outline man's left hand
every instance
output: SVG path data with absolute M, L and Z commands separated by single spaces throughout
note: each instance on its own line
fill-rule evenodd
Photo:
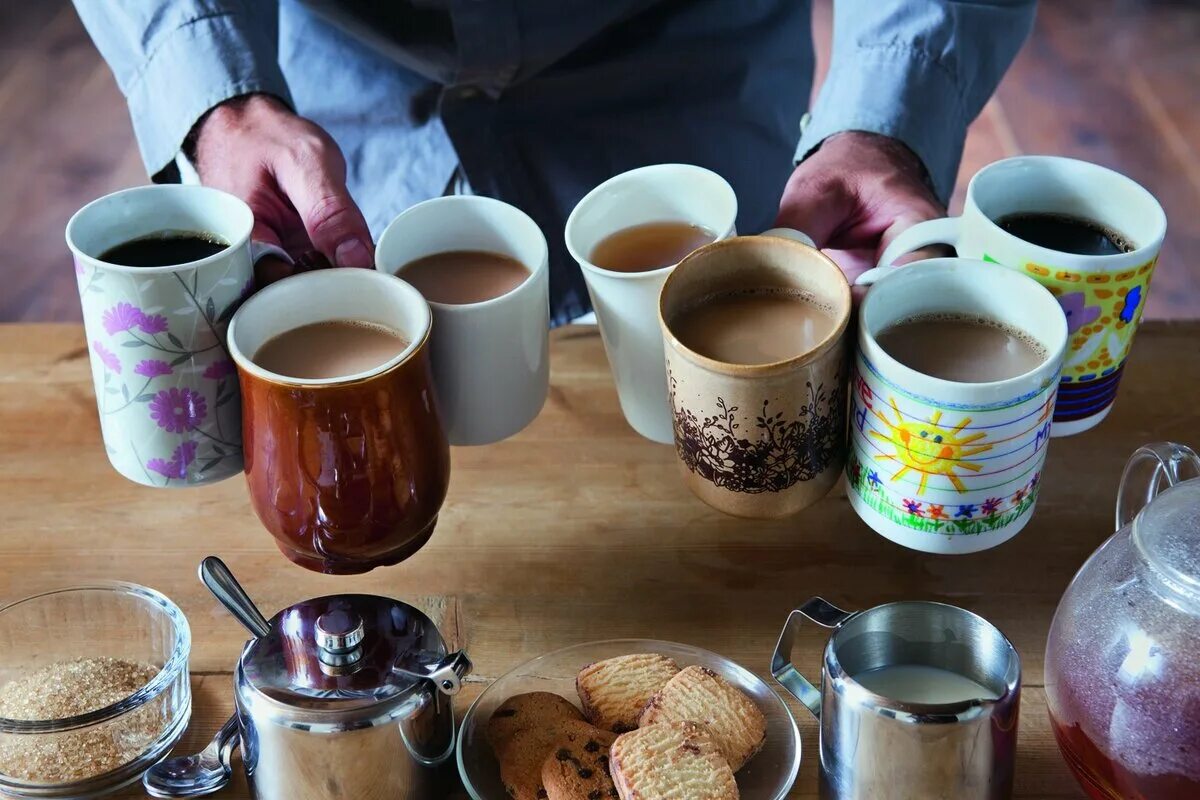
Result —
M 806 233 L 839 264 L 852 284 L 859 274 L 876 265 L 880 254 L 899 233 L 917 222 L 945 216 L 946 211 L 926 185 L 924 168 L 919 158 L 900 141 L 878 134 L 850 131 L 833 135 L 825 140 L 817 151 L 796 167 L 784 190 L 776 225 L 789 227 Z

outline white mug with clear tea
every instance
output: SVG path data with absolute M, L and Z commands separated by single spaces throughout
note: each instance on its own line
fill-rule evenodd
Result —
M 582 269 L 617 388 L 620 406 L 627 421 L 639 434 L 655 442 L 668 443 L 675 441 L 668 397 L 664 344 L 658 321 L 659 294 L 668 275 L 689 250 L 688 239 L 696 246 L 735 235 L 737 200 L 732 188 L 722 177 L 706 169 L 688 164 L 661 164 L 631 170 L 614 177 L 596 187 L 577 204 L 565 226 L 566 247 Z M 628 237 L 623 249 L 636 251 L 652 244 L 654 226 L 677 228 L 660 232 L 685 243 L 673 261 L 637 264 L 635 258 L 610 269 L 596 263 L 597 249 L 621 233 Z M 658 243 L 659 253 L 669 250 Z

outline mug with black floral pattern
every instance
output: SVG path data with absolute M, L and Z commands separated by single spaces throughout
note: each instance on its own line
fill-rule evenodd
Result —
M 235 310 L 253 289 L 252 212 L 244 202 L 224 192 L 201 186 L 157 185 L 123 190 L 91 202 L 72 217 L 65 232 L 74 259 L 104 445 L 110 462 L 125 478 L 154 488 L 210 484 L 242 471 L 241 416 L 236 370 L 226 347 L 226 327 Z M 105 263 L 100 257 L 116 245 L 161 232 L 199 232 L 229 243 L 227 248 L 209 257 L 181 265 L 134 267 Z

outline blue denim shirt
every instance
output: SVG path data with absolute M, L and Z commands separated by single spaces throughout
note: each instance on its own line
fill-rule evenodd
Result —
M 738 230 L 751 233 L 770 226 L 792 165 L 834 132 L 855 129 L 896 136 L 919 155 L 943 201 L 952 190 L 968 124 L 982 108 L 1031 28 L 1035 0 L 839 0 L 835 7 L 833 58 L 827 80 L 800 131 L 811 90 L 814 63 L 810 0 L 305 0 L 75 0 L 79 13 L 126 96 L 146 170 L 161 180 L 169 176 L 184 138 L 207 109 L 228 98 L 250 92 L 274 93 L 330 132 L 346 154 L 349 186 L 376 237 L 396 214 L 413 203 L 444 193 L 459 165 L 474 191 L 507 200 L 530 214 L 545 231 L 551 248 L 551 304 L 557 324 L 589 308 L 582 277 L 562 245 L 563 225 L 572 207 L 590 188 L 618 172 L 654 162 L 690 162 L 713 169 L 730 181 L 739 199 Z

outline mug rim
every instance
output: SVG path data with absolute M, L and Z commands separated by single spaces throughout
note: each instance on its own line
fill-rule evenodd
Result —
M 428 303 L 414 286 L 391 274 L 371 269 L 346 267 L 317 270 L 291 275 L 255 292 L 235 312 L 228 325 L 226 339 L 230 355 L 239 370 L 267 383 L 308 389 L 339 388 L 367 382 L 408 363 L 425 345 L 429 338 L 432 325 L 432 315 Z M 256 303 L 270 302 L 272 292 L 279 293 L 277 287 L 290 283 L 294 287 L 301 281 L 319 280 L 329 274 L 340 274 L 356 281 L 361 274 L 368 281 L 395 282 L 395 288 L 402 293 L 412 293 L 425 311 L 420 321 L 421 335 L 413 338 L 399 354 L 372 369 L 333 378 L 297 378 L 276 373 L 261 367 L 238 346 L 235 334 L 238 320 Z M 301 323 L 280 331 L 278 335 L 305 325 L 319 323 Z
M 1111 262 L 1118 259 L 1137 261 L 1147 260 L 1160 248 L 1165 238 L 1167 224 L 1166 213 L 1157 197 L 1136 180 L 1118 171 L 1094 162 L 1064 156 L 1034 154 L 1013 156 L 988 163 L 971 177 L 966 194 L 966 205 L 988 225 L 990 230 L 1008 244 L 1027 248 L 1039 261 L 1060 262 L 1065 258 L 1079 260 L 1071 268 L 1082 270 L 1089 269 L 1088 265 L 1094 262 L 1097 266 L 1091 269 L 1106 269 Z M 1153 210 L 1155 232 L 1146 242 L 1127 252 L 1089 255 L 1052 249 L 1026 241 L 1007 231 L 981 209 L 976 200 L 977 181 L 991 180 L 990 173 L 1020 163 L 1039 165 L 1059 163 L 1069 165 L 1071 169 L 1088 170 L 1105 174 L 1108 179 L 1123 182 L 1146 199 Z
M 946 257 L 912 262 L 891 270 L 869 289 L 859 308 L 858 331 L 859 351 L 896 382 L 909 385 L 920 384 L 927 386 L 934 392 L 960 392 L 964 390 L 999 392 L 1026 383 L 1050 366 L 1056 366 L 1055 375 L 1059 373 L 1070 337 L 1065 317 L 1057 298 L 1035 279 L 1023 273 L 977 259 Z M 1055 337 L 1057 344 L 1048 350 L 1043 360 L 1032 368 L 1018 375 L 994 381 L 969 382 L 955 381 L 926 374 L 904 364 L 895 358 L 877 342 L 878 331 L 868 330 L 868 314 L 880 291 L 877 287 L 916 279 L 922 272 L 956 270 L 968 266 L 972 269 L 993 270 L 1000 281 L 1013 280 L 1052 305 L 1058 313 L 1058 333 Z M 1002 320 L 997 321 L 1023 330 L 1021 326 Z M 975 313 L 969 310 L 965 314 Z
M 516 286 L 501 295 L 477 302 L 452 304 L 430 300 L 422 295 L 428 305 L 440 312 L 463 313 L 502 304 L 527 288 L 535 279 L 548 270 L 548 245 L 541 229 L 527 213 L 514 205 L 494 198 L 478 195 L 444 195 L 415 203 L 402 211 L 389 223 L 380 236 L 375 249 L 374 270 L 402 280 L 401 272 L 411 261 L 389 268 L 382 264 L 380 255 L 389 239 L 399 236 L 396 230 L 404 219 L 424 208 L 445 205 L 468 204 L 495 208 L 500 207 L 517 212 L 537 235 L 540 258 L 535 266 L 526 265 L 523 260 L 514 258 L 528 270 L 529 275 Z M 445 248 L 417 258 L 454 251 Z
M 117 272 L 143 275 L 168 274 L 186 269 L 200 268 L 223 259 L 232 251 L 241 248 L 250 240 L 254 224 L 254 215 L 247 203 L 237 196 L 213 187 L 196 184 L 148 184 L 115 191 L 92 200 L 76 211 L 68 221 L 64 234 L 67 246 L 75 257 L 82 259 L 93 267 Z M 179 193 L 206 194 L 217 201 L 235 204 L 239 215 L 244 217 L 241 232 L 221 250 L 209 256 L 184 263 L 144 267 L 114 264 L 87 253 L 76 242 L 75 232 L 86 217 L 119 197 L 144 193 Z
M 1021 687 L 1023 667 L 1020 653 L 1006 634 L 996 625 L 978 613 L 949 603 L 926 600 L 901 600 L 881 604 L 857 612 L 836 627 L 829 637 L 825 647 L 822 662 L 823 671 L 832 677 L 851 685 L 874 701 L 873 705 L 864 707 L 876 714 L 886 711 L 898 711 L 914 717 L 923 717 L 931 714 L 959 716 L 960 721 L 976 709 L 998 705 L 1015 695 Z M 875 612 L 898 606 L 921 606 L 947 609 L 980 622 L 996 634 L 1007 649 L 1011 662 L 1015 662 L 1016 668 L 1015 675 L 1010 679 L 1007 673 L 1003 676 L 1004 690 L 1000 696 L 992 699 L 978 698 L 950 703 L 920 703 L 900 701 L 872 691 L 849 674 L 835 652 L 835 641 L 850 623 Z M 919 722 L 919 719 L 907 719 L 908 722 Z M 830 670 L 831 665 L 836 671 Z
M 581 209 L 603 190 L 610 188 L 616 181 L 624 181 L 648 173 L 676 170 L 693 171 L 715 177 L 732 202 L 732 218 L 725 230 L 713 233 L 716 237 L 711 244 L 734 238 L 738 208 L 737 196 L 728 180 L 713 170 L 698 165 L 679 162 L 668 162 L 641 166 L 613 175 L 591 189 L 575 204 L 564 225 L 564 243 L 569 253 L 584 271 L 590 271 L 606 277 L 632 282 L 658 279 L 678 267 L 686 257 L 677 263 L 653 269 L 629 272 L 609 269 L 595 265 L 590 259 L 579 254 L 573 244 L 570 233 L 577 224 L 577 220 L 582 214 Z
M 720 374 L 749 377 L 763 376 L 804 366 L 815 362 L 836 346 L 847 330 L 853 313 L 852 293 L 849 282 L 841 268 L 825 253 L 800 241 L 778 236 L 744 235 L 718 240 L 695 250 L 683 259 L 666 278 L 659 293 L 658 304 L 658 319 L 665 338 L 679 352 L 698 366 Z M 811 348 L 787 359 L 759 364 L 739 364 L 712 359 L 697 352 L 682 343 L 665 319 L 664 305 L 668 290 L 681 269 L 693 259 L 703 257 L 722 248 L 743 247 L 768 240 L 771 245 L 791 248 L 802 254 L 804 258 L 816 257 L 816 262 L 834 273 L 838 279 L 838 292 L 842 307 L 834 310 L 836 324 L 828 335 Z

